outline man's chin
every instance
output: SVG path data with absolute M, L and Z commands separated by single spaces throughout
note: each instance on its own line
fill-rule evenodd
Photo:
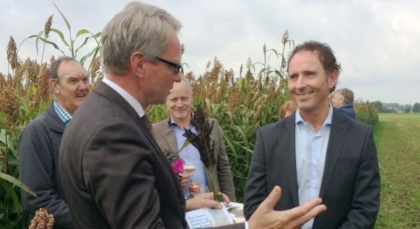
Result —
M 188 113 L 186 112 L 180 113 L 174 112 L 176 113 L 172 113 L 172 116 L 179 120 L 182 120 L 187 118 L 188 117 Z

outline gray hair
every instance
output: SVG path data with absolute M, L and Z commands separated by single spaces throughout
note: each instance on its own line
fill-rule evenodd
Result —
M 342 95 L 343 99 L 344 97 L 344 101 L 346 104 L 350 104 L 354 102 L 354 95 L 353 91 L 349 90 L 351 89 L 345 88 L 339 88 L 341 89 L 337 89 L 334 93 L 335 94 L 339 93 L 338 94 Z
M 60 81 L 58 73 L 58 69 L 61 64 L 62 63 L 64 62 L 65 63 L 73 61 L 74 62 L 78 63 L 78 61 L 71 57 L 65 56 L 61 56 L 63 57 L 60 57 L 51 64 L 49 72 L 49 78 L 54 79 L 56 79 L 58 83 Z
M 131 2 L 126 5 L 124 10 L 113 17 L 103 30 L 101 36 L 101 54 L 106 71 L 121 75 L 126 72 L 131 54 L 135 52 L 142 52 L 146 58 L 153 60 L 163 52 L 166 47 L 170 35 L 172 31 L 179 32 L 182 26 L 179 21 L 166 11 L 154 6 L 139 2 Z

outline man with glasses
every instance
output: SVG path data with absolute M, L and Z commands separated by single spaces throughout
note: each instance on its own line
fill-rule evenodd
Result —
M 123 11 L 114 16 L 102 31 L 101 40 L 101 53 L 107 74 L 81 106 L 66 129 L 60 149 L 59 167 L 65 194 L 76 228 L 102 229 L 113 228 L 174 228 L 178 229 L 187 228 L 185 217 L 185 199 L 177 178 L 153 136 L 150 123 L 144 113 L 149 105 L 165 103 L 174 82 L 181 81 L 181 46 L 177 35 L 181 27 L 180 22 L 163 9 L 139 2 L 130 2 Z M 326 209 L 318 198 L 307 205 L 292 210 L 281 212 L 271 211 L 280 194 L 280 189 L 276 187 L 272 195 L 256 210 L 255 217 L 249 220 L 249 229 L 285 226 L 298 226 Z M 227 228 L 245 228 L 242 223 Z
M 75 59 L 68 57 L 61 57 L 51 64 L 49 78 L 49 86 L 54 96 L 54 100 L 44 113 L 28 124 L 23 131 L 20 139 L 18 148 L 19 158 L 19 168 L 20 180 L 36 193 L 37 197 L 32 196 L 23 190 L 21 192 L 23 205 L 29 213 L 31 219 L 34 215 L 35 211 L 41 208 L 46 208 L 50 214 L 54 216 L 55 221 L 54 228 L 73 228 L 72 220 L 70 214 L 67 203 L 64 199 L 64 194 L 58 172 L 58 155 L 60 142 L 65 128 L 75 111 L 86 98 L 90 89 L 88 74 L 85 70 Z
M 182 65 L 166 60 L 157 56 L 156 58 L 155 56 L 155 59 L 163 62 L 167 64 L 171 67 L 172 67 L 175 74 L 177 74 L 181 71 L 182 73 Z

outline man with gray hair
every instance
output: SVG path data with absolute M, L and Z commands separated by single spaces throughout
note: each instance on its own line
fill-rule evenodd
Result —
M 20 180 L 36 193 L 37 197 L 32 196 L 22 189 L 21 194 L 22 203 L 32 219 L 37 209 L 41 208 L 46 208 L 49 213 L 53 215 L 55 220 L 54 229 L 63 228 L 73 228 L 72 220 L 69 209 L 64 197 L 64 193 L 59 175 L 58 163 L 60 142 L 65 128 L 75 111 L 86 98 L 90 89 L 88 73 L 81 64 L 71 57 L 60 57 L 50 65 L 49 82 L 50 89 L 54 96 L 54 100 L 43 114 L 42 114 L 28 124 L 23 131 L 20 139 L 18 148 L 19 158 L 19 172 Z
M 144 112 L 150 104 L 164 104 L 174 82 L 181 81 L 181 46 L 177 35 L 181 27 L 180 22 L 163 9 L 139 2 L 131 2 L 106 25 L 101 36 L 101 51 L 106 72 L 105 78 L 96 87 L 79 109 L 66 129 L 60 149 L 60 172 L 65 194 L 76 228 L 102 229 L 113 228 L 117 229 L 128 228 L 187 228 L 185 217 L 185 199 L 178 180 L 169 163 L 153 137 L 152 127 Z M 248 222 L 249 229 L 262 228 L 296 228 L 326 209 L 325 205 L 321 205 L 321 199 L 317 198 L 304 205 L 291 210 L 273 211 L 272 207 L 280 198 L 280 187 L 275 187 L 273 191 L 257 210 L 254 215 Z M 225 228 L 245 228 L 244 224 L 234 224 Z
M 353 91 L 347 88 L 340 88 L 342 89 L 337 89 L 333 94 L 331 102 L 334 107 L 335 108 L 340 112 L 354 119 L 356 118 L 355 116 L 355 112 L 353 106 L 354 96 Z

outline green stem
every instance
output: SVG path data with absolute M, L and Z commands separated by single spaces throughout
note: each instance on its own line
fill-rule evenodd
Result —
M 217 170 L 215 165 L 210 165 L 208 169 L 209 170 L 210 180 L 210 185 L 214 194 L 214 200 L 215 200 L 219 202 L 223 202 L 223 195 L 220 191 L 220 188 L 218 183 L 217 174 Z

